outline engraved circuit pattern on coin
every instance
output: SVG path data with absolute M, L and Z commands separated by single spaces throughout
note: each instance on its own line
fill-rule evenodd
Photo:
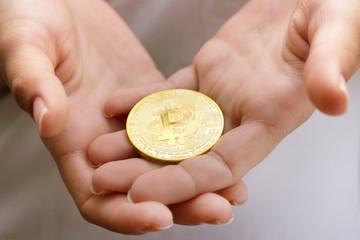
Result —
M 151 94 L 139 101 L 133 108 L 129 114 L 126 125 L 127 133 L 130 141 L 138 150 L 144 158 L 169 162 L 176 162 L 208 152 L 220 137 L 223 131 L 224 125 L 223 115 L 218 105 L 211 99 L 203 94 L 195 91 L 182 89 L 170 89 Z

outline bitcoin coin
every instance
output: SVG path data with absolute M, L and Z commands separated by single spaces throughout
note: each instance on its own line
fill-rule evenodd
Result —
M 208 152 L 221 136 L 224 126 L 224 119 L 220 108 L 214 101 L 205 95 L 195 91 L 183 89 L 171 89 L 157 92 L 149 95 L 142 99 L 133 107 L 128 116 L 126 124 L 127 133 L 130 141 L 144 158 L 151 160 L 163 161 L 173 163 Z

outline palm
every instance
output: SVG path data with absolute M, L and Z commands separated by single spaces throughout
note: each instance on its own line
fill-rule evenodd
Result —
M 215 37 L 206 43 L 194 59 L 194 71 L 184 69 L 190 80 L 198 83 L 198 90 L 213 98 L 220 106 L 224 112 L 226 124 L 225 133 L 211 151 L 205 155 L 186 160 L 176 166 L 167 166 L 144 174 L 135 181 L 131 189 L 131 197 L 136 202 L 154 200 L 169 204 L 183 201 L 205 192 L 215 191 L 235 184 L 253 167 L 265 158 L 281 140 L 309 117 L 315 108 L 308 96 L 308 92 L 314 103 L 329 113 L 338 114 L 342 112 L 346 103 L 346 96 L 336 80 L 347 77 L 352 72 L 341 72 L 341 65 L 355 67 L 357 58 L 348 58 L 345 62 L 341 57 L 345 47 L 353 46 L 340 41 L 335 44 L 318 46 L 329 36 L 322 34 L 328 25 L 319 25 L 319 34 L 310 41 L 304 33 L 308 27 L 305 15 L 311 15 L 312 5 L 305 5 L 306 1 L 281 1 L 281 3 L 266 4 L 260 0 L 251 2 L 247 5 L 223 26 Z M 317 19 L 324 9 L 317 9 L 312 19 Z M 168 188 L 160 184 L 164 182 L 172 182 Z M 354 46 L 354 57 L 358 52 L 358 47 Z M 352 31 L 356 25 L 352 25 L 346 30 Z M 338 43 L 342 51 L 331 51 L 335 48 L 339 50 Z M 319 63 L 319 58 L 324 60 Z
M 195 59 L 195 65 L 198 74 L 199 90 L 211 97 L 220 105 L 224 113 L 226 122 L 225 128 L 225 132 L 249 122 L 254 121 L 264 125 L 264 127 L 271 129 L 286 128 L 290 131 L 309 117 L 314 108 L 306 95 L 305 87 L 301 78 L 300 70 L 284 59 L 277 55 L 282 46 L 281 39 L 275 39 L 280 43 L 277 50 L 265 45 L 252 50 L 250 55 L 246 54 L 249 48 L 248 42 L 239 42 L 240 49 L 233 46 L 227 40 L 222 38 L 220 33 L 206 44 Z M 213 48 L 219 50 L 215 53 L 221 53 L 214 56 Z M 255 38 L 252 42 L 257 40 L 258 36 L 252 36 Z M 304 63 L 299 61 L 299 65 Z
M 285 37 L 288 30 L 289 15 L 288 11 L 281 12 L 281 9 L 272 9 L 268 6 L 262 10 L 257 6 L 257 11 L 262 12 L 264 17 L 253 21 L 246 19 L 246 10 L 251 9 L 251 4 L 242 10 L 244 14 L 238 14 L 223 27 L 216 36 L 205 44 L 196 57 L 194 61 L 200 91 L 213 98 L 221 107 L 224 113 L 226 122 L 225 127 L 225 132 L 232 131 L 241 138 L 236 140 L 244 144 L 253 145 L 253 156 L 257 154 L 257 160 L 252 163 L 253 166 L 264 158 L 279 141 L 301 124 L 310 116 L 314 108 L 306 93 L 305 85 L 302 79 L 302 73 L 305 61 L 294 54 L 287 46 L 288 38 Z M 221 142 L 215 147 L 215 151 L 220 150 Z M 268 19 L 272 19 L 271 24 L 267 24 Z M 243 157 L 247 154 L 244 148 Z M 266 144 L 270 139 L 272 144 Z M 251 127 L 254 131 L 248 132 Z M 302 46 L 293 46 L 297 48 Z M 226 133 L 223 138 L 227 137 Z

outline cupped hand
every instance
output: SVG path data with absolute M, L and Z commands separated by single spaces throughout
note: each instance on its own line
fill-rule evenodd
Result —
M 98 166 L 92 178 L 92 192 L 96 195 L 107 195 L 116 192 L 127 193 L 136 179 L 149 171 L 163 167 L 159 162 L 147 161 L 141 158 L 138 153 L 131 144 L 127 137 L 126 130 L 122 130 L 102 135 L 92 142 L 89 149 L 89 158 L 94 166 Z M 223 224 L 231 222 L 233 218 L 230 205 L 239 205 L 245 203 L 247 199 L 247 189 L 245 184 L 241 180 L 235 184 L 219 191 L 201 194 L 185 201 L 169 205 L 168 206 L 174 216 L 174 222 L 179 224 L 188 225 L 195 225 L 203 223 L 216 224 Z M 107 99 L 105 103 L 105 114 L 110 118 L 126 115 L 137 100 L 155 91 L 172 88 L 185 87 L 194 89 L 196 86 L 191 78 L 192 74 L 190 67 L 188 71 L 182 70 L 172 76 L 168 81 L 150 84 L 145 84 L 141 87 L 127 88 L 118 90 Z M 159 187 L 167 185 L 171 188 L 172 182 L 159 182 Z M 126 99 L 126 103 L 118 103 L 117 99 Z
M 106 133 L 123 129 L 124 125 L 121 117 L 114 119 L 105 119 L 102 111 L 105 98 L 116 89 L 142 86 L 145 83 L 153 83 L 165 81 L 144 49 L 122 20 L 104 1 L 94 0 L 69 1 L 61 0 L 27 1 L 13 1 L 1 0 L 0 5 L 0 61 L 1 77 L 5 79 L 21 107 L 33 116 L 44 142 L 56 161 L 62 176 L 81 213 L 88 221 L 117 232 L 135 234 L 165 229 L 173 224 L 173 213 L 164 205 L 157 202 L 147 202 L 139 204 L 130 204 L 123 192 L 104 196 L 97 196 L 90 193 L 91 179 L 95 168 L 89 164 L 87 153 L 90 143 L 97 137 Z M 226 200 L 211 194 L 206 194 L 192 203 L 181 204 L 174 207 L 174 215 L 185 219 L 190 218 L 202 222 L 217 215 L 216 211 L 199 213 L 190 210 L 197 204 L 203 205 L 210 201 L 216 204 L 214 210 L 225 209 L 223 216 L 227 219 L 231 217 L 231 208 Z M 126 104 L 126 99 L 119 98 L 116 102 Z
M 248 171 L 264 159 L 282 139 L 309 118 L 316 107 L 326 113 L 334 115 L 345 113 L 348 102 L 346 81 L 357 69 L 359 62 L 360 18 L 358 14 L 360 7 L 360 1 L 305 0 L 297 1 L 277 1 L 253 0 L 229 20 L 212 39 L 207 42 L 197 54 L 191 67 L 183 69 L 170 79 L 170 84 L 162 88 L 182 87 L 181 83 L 188 85 L 214 99 L 222 108 L 225 118 L 225 133 L 209 153 L 186 160 L 177 165 L 171 165 L 159 168 L 145 167 L 131 186 L 129 196 L 133 202 L 156 201 L 169 205 L 183 202 L 202 194 L 221 190 L 237 184 Z M 101 163 L 112 160 L 127 158 L 125 152 L 130 153 L 130 142 L 114 143 L 114 136 L 126 138 L 123 132 L 112 135 L 103 135 L 92 144 L 90 155 L 94 162 Z M 109 98 L 105 104 L 105 112 L 117 114 L 126 113 L 132 105 L 141 97 L 160 88 L 154 85 L 144 88 L 120 91 Z M 122 183 L 117 182 L 115 175 L 110 174 L 105 178 L 104 170 L 109 163 L 105 163 L 94 173 L 93 184 L 98 190 L 110 186 L 112 191 L 122 188 Z M 124 179 L 133 167 L 126 160 L 111 163 L 112 169 L 121 168 Z M 128 96 L 128 105 L 120 106 L 113 101 L 121 96 Z M 110 149 L 113 153 L 112 157 L 101 157 L 102 149 Z M 171 81 L 181 82 L 172 86 Z M 104 147 L 104 142 L 108 144 L 108 148 Z
M 114 89 L 139 84 L 145 81 L 162 81 L 163 77 L 156 69 L 153 62 L 125 24 L 105 2 L 96 0 L 86 1 L 62 1 L 58 0 L 34 1 L 5 1 L 1 2 L 0 40 L 1 72 L 21 107 L 33 116 L 44 142 L 56 161 L 62 176 L 81 213 L 87 220 L 112 230 L 127 233 L 137 233 L 156 230 L 172 223 L 172 213 L 162 204 L 150 202 L 136 206 L 128 203 L 126 195 L 120 194 L 100 198 L 92 195 L 89 189 L 93 167 L 88 164 L 87 150 L 90 143 L 94 138 L 111 130 L 123 128 L 122 124 L 114 121 L 105 121 L 101 111 L 105 96 Z

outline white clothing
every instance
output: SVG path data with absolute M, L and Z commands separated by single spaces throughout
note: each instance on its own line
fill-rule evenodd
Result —
M 350 82 L 350 105 L 347 115 L 339 117 L 329 117 L 317 112 L 304 124 L 286 138 L 267 158 L 250 172 L 244 180 L 249 190 L 249 200 L 246 205 L 233 208 L 235 218 L 232 224 L 223 226 L 204 225 L 192 227 L 177 225 L 163 232 L 147 234 L 143 236 L 127 236 L 111 232 L 88 223 L 79 214 L 58 173 L 55 163 L 41 142 L 34 124 L 29 116 L 18 108 L 10 95 L 0 97 L 0 155 L 1 159 L 0 178 L 0 240 L 15 240 L 35 239 L 39 240 L 82 239 L 93 240 L 97 239 L 188 240 L 196 239 L 217 240 L 221 239 L 268 240 L 341 240 L 360 240 L 359 189 L 360 107 L 360 74 L 356 74 Z M 153 1 L 137 0 L 113 0 L 112 3 L 128 23 L 153 57 L 160 70 L 169 76 L 174 71 L 190 64 L 194 55 L 204 42 L 214 34 L 219 27 L 244 4 L 240 1 L 199 1 L 186 1 L 164 0 Z

